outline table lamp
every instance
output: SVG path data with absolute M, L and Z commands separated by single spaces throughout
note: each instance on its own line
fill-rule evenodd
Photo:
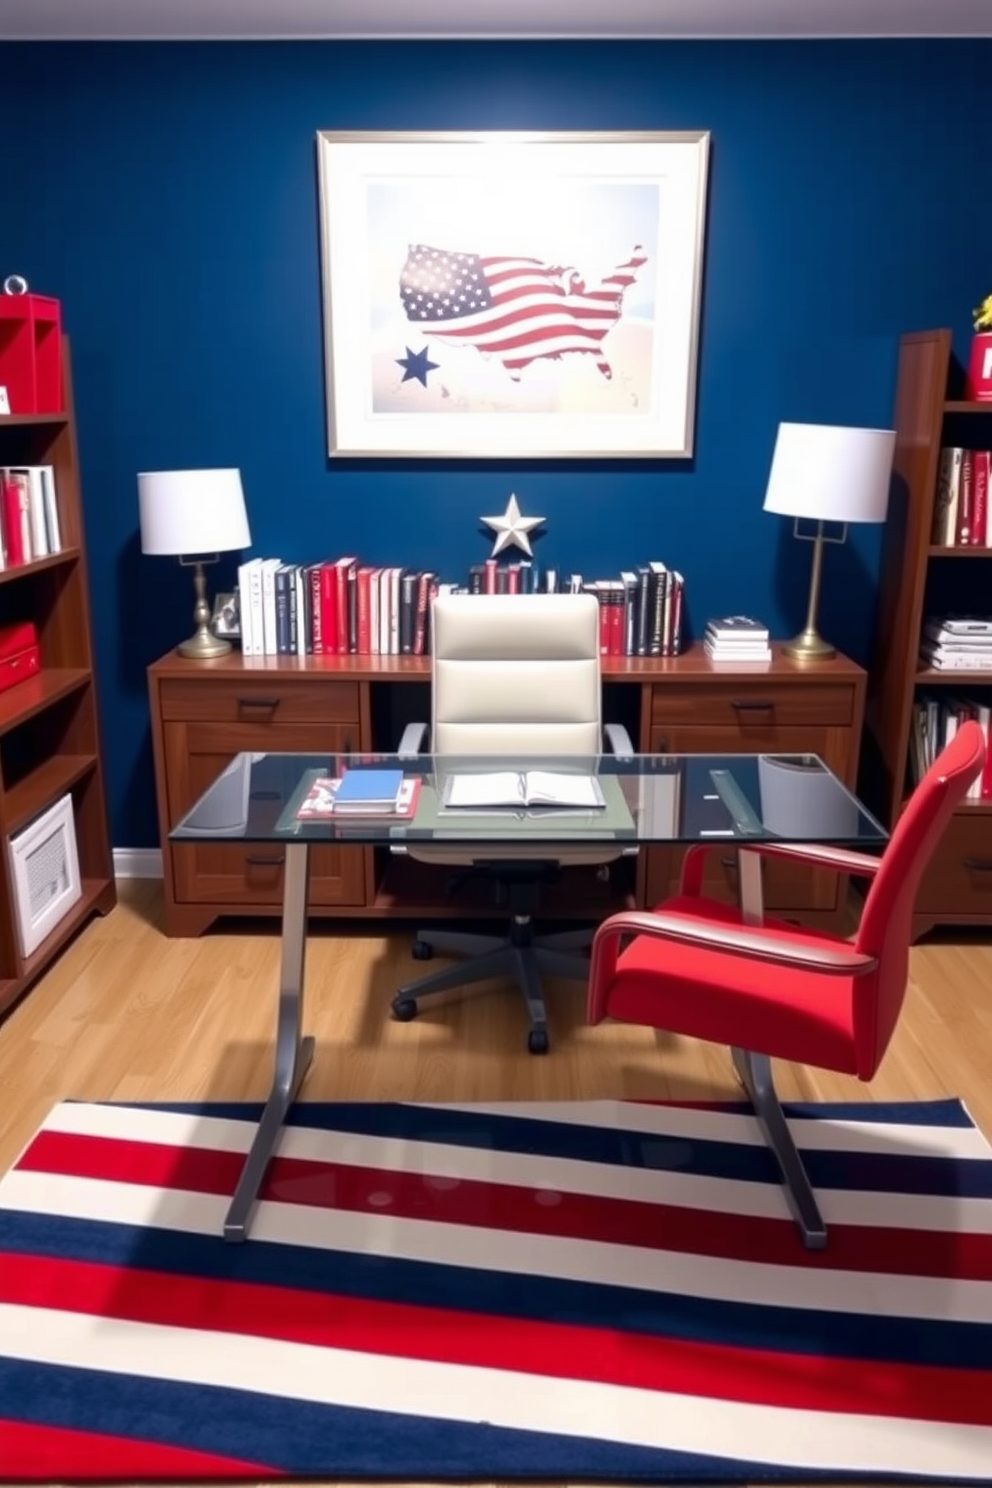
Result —
M 801 660 L 820 661 L 836 655 L 835 649 L 817 633 L 824 542 L 844 542 L 847 523 L 885 521 L 895 440 L 895 431 L 810 424 L 780 423 L 764 503 L 764 510 L 795 517 L 794 536 L 813 541 L 814 545 L 806 623 L 802 631 L 783 647 L 784 654 Z M 838 538 L 825 538 L 824 522 L 840 523 L 844 529 Z M 810 537 L 798 530 L 801 519 L 812 519 L 817 527 Z
M 217 561 L 218 553 L 246 549 L 251 541 L 239 469 L 219 468 L 138 473 L 141 544 L 143 554 L 177 556 L 181 565 L 193 567 L 195 599 L 194 615 L 195 633 L 177 648 L 182 655 L 196 659 L 207 659 L 224 655 L 232 649 L 229 641 L 215 636 L 210 629 L 211 610 L 206 597 L 205 563 Z

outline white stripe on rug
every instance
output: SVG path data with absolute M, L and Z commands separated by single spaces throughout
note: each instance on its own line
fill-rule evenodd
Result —
M 992 1456 L 992 1428 L 775 1407 L 490 1369 L 385 1356 L 211 1332 L 93 1318 L 76 1314 L 0 1305 L 0 1331 L 4 1352 L 21 1360 L 191 1384 L 244 1390 L 264 1395 L 414 1416 L 593 1439 L 835 1472 L 931 1474 L 945 1478 L 986 1475 Z
M 568 1102 L 474 1103 L 409 1102 L 412 1107 L 538 1121 L 620 1132 L 757 1146 L 765 1144 L 756 1119 L 749 1111 L 730 1112 L 609 1100 Z M 889 1156 L 971 1158 L 990 1160 L 992 1151 L 978 1127 L 863 1121 L 852 1118 L 809 1118 L 788 1116 L 788 1126 L 798 1147 L 806 1150 L 871 1153 Z
M 294 1245 L 496 1273 L 539 1276 L 588 1284 L 738 1303 L 858 1314 L 988 1324 L 992 1321 L 992 1282 L 793 1267 L 671 1251 L 398 1217 L 383 1213 L 361 1213 L 264 1201 L 259 1204 L 252 1222 L 252 1242 Z M 0 1183 L 0 1207 L 20 1212 L 220 1236 L 228 1199 L 116 1182 L 17 1171 Z
M 514 1153 L 457 1145 L 295 1128 L 284 1128 L 277 1148 L 280 1156 L 460 1181 L 473 1181 L 683 1207 L 773 1219 L 790 1218 L 783 1191 L 778 1184 L 695 1175 L 671 1170 L 653 1170 L 573 1159 Z M 253 1122 L 140 1108 L 64 1103 L 55 1108 L 42 1129 L 110 1139 L 247 1154 L 255 1129 Z M 992 1233 L 992 1202 L 986 1199 L 822 1188 L 816 1195 L 826 1223 L 957 1232 Z M 4 1203 L 4 1185 L 0 1180 L 0 1208 Z

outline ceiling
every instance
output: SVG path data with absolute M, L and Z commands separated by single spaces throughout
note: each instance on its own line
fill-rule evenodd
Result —
M 299 39 L 428 38 L 528 39 L 549 38 L 767 38 L 992 36 L 992 0 L 0 0 L 0 39 Z

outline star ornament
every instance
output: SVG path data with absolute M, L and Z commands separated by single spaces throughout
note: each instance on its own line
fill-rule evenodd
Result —
M 515 494 L 511 494 L 505 512 L 500 516 L 485 516 L 480 519 L 497 534 L 491 556 L 495 557 L 502 551 L 512 545 L 524 551 L 528 556 L 533 556 L 530 539 L 528 534 L 546 520 L 542 517 L 526 517 L 522 516 Z

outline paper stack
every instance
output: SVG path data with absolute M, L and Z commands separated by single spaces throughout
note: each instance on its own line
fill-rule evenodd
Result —
M 735 615 L 708 621 L 704 637 L 704 648 L 710 659 L 717 661 L 763 661 L 772 659 L 769 641 L 769 630 L 758 621 L 747 616 Z
M 979 617 L 950 616 L 927 619 L 924 624 L 919 655 L 923 664 L 937 670 L 992 671 L 992 619 Z

